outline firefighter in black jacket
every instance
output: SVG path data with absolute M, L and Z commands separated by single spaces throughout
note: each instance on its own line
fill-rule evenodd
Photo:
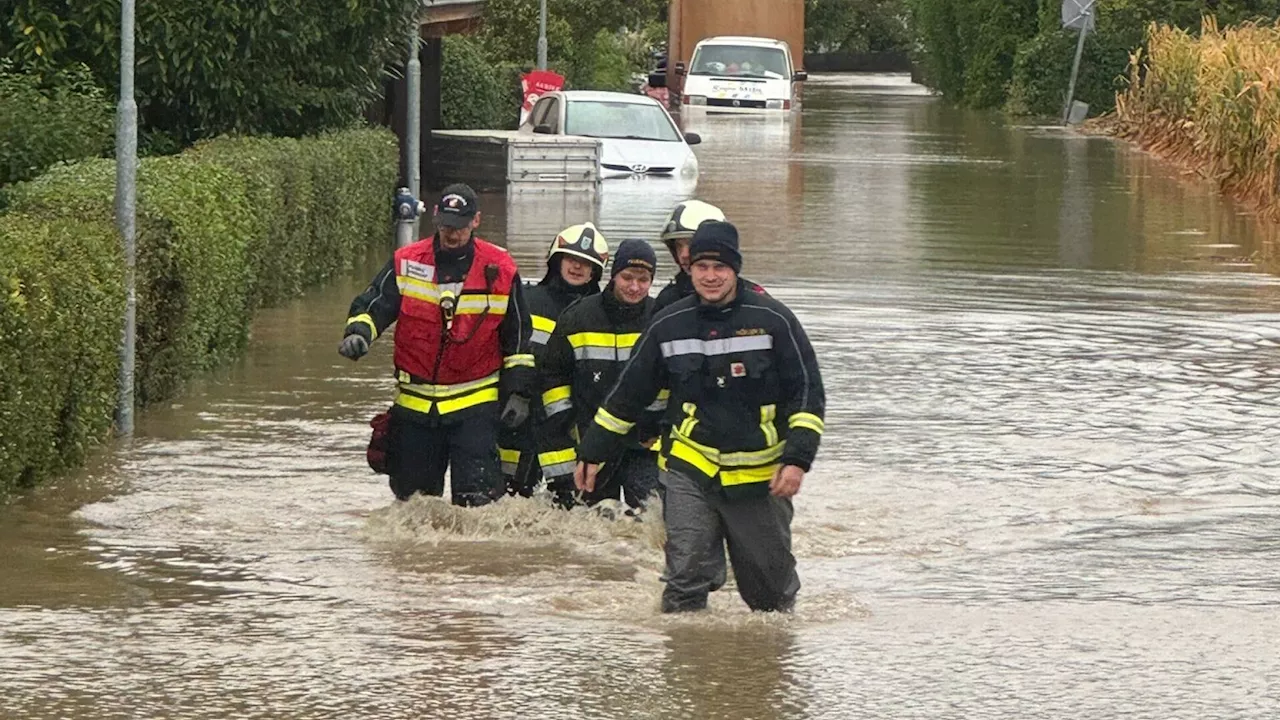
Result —
M 679 300 L 694 295 L 694 287 L 689 273 L 690 241 L 697 227 L 703 222 L 710 220 L 725 221 L 725 216 L 719 208 L 699 200 L 687 200 L 676 205 L 668 217 L 661 235 L 661 240 L 670 252 L 677 268 L 677 275 L 658 293 L 654 313 L 658 312 Z M 749 290 L 763 294 L 764 288 L 747 280 Z
M 366 290 L 352 301 L 339 353 L 355 361 L 395 322 L 394 359 L 398 389 L 388 424 L 387 470 L 395 497 L 404 501 L 416 493 L 443 495 L 446 468 L 450 468 L 452 503 L 465 506 L 485 505 L 503 494 L 497 447 L 498 425 L 517 426 L 527 418 L 531 394 L 537 389 L 534 358 L 528 347 L 531 327 L 515 262 L 506 251 L 473 235 L 481 220 L 476 193 L 464 184 L 447 186 L 434 211 L 436 234 L 398 250 Z
M 667 538 L 663 612 L 704 609 L 713 581 L 714 555 L 726 542 L 741 597 L 755 611 L 790 611 L 800 584 L 791 550 L 792 501 L 815 457 L 824 428 L 825 395 L 815 354 L 802 327 L 787 307 L 767 296 L 749 291 L 739 276 L 741 261 L 737 231 L 730 223 L 711 221 L 700 225 L 691 243 L 691 276 L 698 296 L 681 300 L 658 314 L 635 347 L 629 364 L 604 402 L 579 447 L 575 484 L 588 493 L 598 481 L 599 463 L 610 458 L 664 387 L 671 389 L 666 419 L 671 426 L 662 442 L 660 459 Z
M 552 242 L 548 250 L 546 274 L 539 283 L 525 288 L 524 299 L 531 316 L 532 333 L 530 346 L 537 366 L 541 367 L 547 343 L 563 310 L 579 299 L 600 293 L 600 282 L 610 253 L 606 239 L 591 222 L 566 228 Z M 499 442 L 501 464 L 508 494 L 529 497 L 542 479 L 543 474 L 537 460 L 536 426 L 540 424 L 542 414 L 535 394 L 528 420 L 519 426 L 503 430 Z
M 648 296 L 656 269 L 656 255 L 644 240 L 630 239 L 620 244 L 613 262 L 611 280 L 603 293 L 579 301 L 563 312 L 539 365 L 546 419 L 539 434 L 539 460 L 558 505 L 571 508 L 575 503 L 573 477 L 576 461 L 576 439 L 589 428 L 599 406 L 621 372 L 651 315 L 654 301 Z M 620 490 L 630 508 L 639 509 L 657 486 L 658 474 L 656 448 L 651 449 L 657 434 L 657 421 L 665 407 L 665 399 L 661 396 L 649 409 L 648 420 L 632 431 L 608 461 L 595 488 L 582 499 L 591 506 L 605 499 L 618 499 Z

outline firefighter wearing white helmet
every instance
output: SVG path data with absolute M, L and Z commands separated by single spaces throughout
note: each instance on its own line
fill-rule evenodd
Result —
M 655 313 L 683 298 L 695 293 L 689 273 L 689 248 L 692 236 L 700 224 L 709 220 L 725 221 L 726 217 L 720 208 L 699 200 L 687 200 L 676 205 L 668 217 L 662 231 L 661 240 L 666 245 L 677 265 L 677 274 L 656 298 Z M 760 293 L 764 292 L 763 287 L 746 280 L 748 288 Z
M 531 350 L 535 358 L 535 367 L 541 367 L 546 345 L 562 311 L 577 300 L 600 292 L 600 282 L 610 254 L 606 237 L 590 222 L 567 227 L 554 238 L 547 250 L 546 275 L 535 285 L 526 286 L 524 296 L 532 321 Z M 499 443 L 501 465 L 508 493 L 530 496 L 542 478 L 542 471 L 537 461 L 534 428 L 543 416 L 539 403 L 535 399 L 528 422 L 502 433 Z

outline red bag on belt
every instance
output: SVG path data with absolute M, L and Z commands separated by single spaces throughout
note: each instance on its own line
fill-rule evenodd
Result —
M 366 452 L 367 461 L 372 470 L 379 474 L 389 474 L 387 459 L 389 440 L 389 434 L 390 416 L 388 412 L 383 412 L 373 417 L 369 423 L 373 430 Z

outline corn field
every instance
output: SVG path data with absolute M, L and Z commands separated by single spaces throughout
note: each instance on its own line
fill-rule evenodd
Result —
M 1163 156 L 1204 173 L 1225 192 L 1255 204 L 1271 218 L 1280 222 L 1280 23 L 1272 25 L 1245 24 L 1221 30 L 1213 18 L 1205 18 L 1199 37 L 1177 28 L 1154 24 L 1149 27 L 1145 52 L 1140 49 L 1131 54 L 1127 89 L 1117 95 L 1117 105 L 1111 131 Z

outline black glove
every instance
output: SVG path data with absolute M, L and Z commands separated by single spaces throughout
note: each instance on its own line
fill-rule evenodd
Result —
M 504 426 L 508 428 L 515 428 L 521 426 L 528 420 L 529 414 L 529 399 L 521 395 L 513 394 L 509 398 L 501 414 L 501 421 Z
M 342 356 L 346 357 L 354 361 L 365 355 L 369 349 L 369 343 L 364 337 L 358 334 L 350 334 L 345 337 L 340 345 L 339 352 Z

